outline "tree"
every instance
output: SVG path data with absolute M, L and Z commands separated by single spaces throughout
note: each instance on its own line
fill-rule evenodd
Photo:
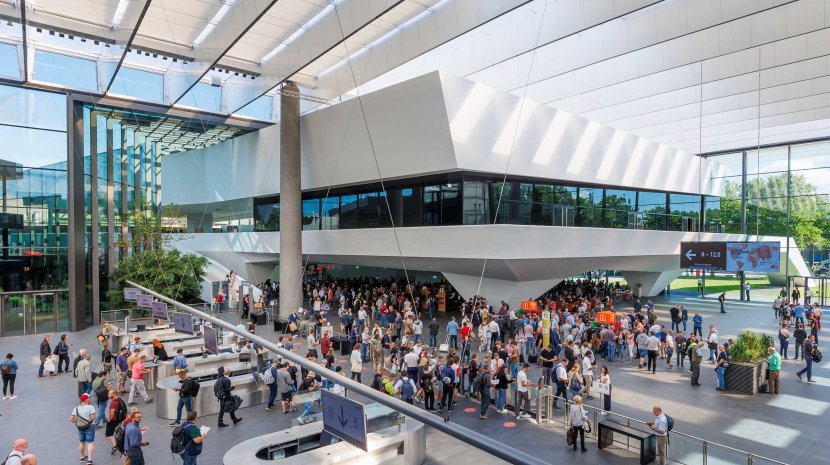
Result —
M 123 287 L 129 287 L 128 280 L 178 301 L 191 302 L 199 298 L 201 291 L 201 285 L 208 262 L 206 258 L 192 254 L 185 254 L 172 247 L 173 238 L 170 234 L 164 233 L 166 220 L 175 216 L 175 208 L 171 206 L 166 207 L 165 211 L 170 211 L 172 215 L 160 217 L 145 205 L 131 213 L 132 233 L 130 241 L 134 251 L 132 255 L 121 260 L 110 277 L 114 284 L 107 293 L 108 302 L 118 304 L 123 303 Z M 128 245 L 122 240 L 120 246 Z
M 825 196 L 819 195 L 816 188 L 801 174 L 790 174 L 788 187 L 787 172 L 773 175 L 747 176 L 747 232 L 753 234 L 787 236 L 787 198 L 789 193 L 790 221 L 790 233 L 800 250 L 825 249 L 830 243 L 830 204 Z M 738 227 L 726 228 L 724 232 L 740 232 L 740 224 L 741 192 L 739 183 L 727 181 L 725 187 L 725 195 L 721 198 L 719 215 L 722 223 Z M 707 216 L 716 213 L 707 208 Z

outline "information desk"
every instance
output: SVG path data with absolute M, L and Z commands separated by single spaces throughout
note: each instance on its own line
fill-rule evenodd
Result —
M 238 395 L 243 401 L 242 407 L 253 406 L 267 401 L 269 391 L 267 385 L 255 381 L 251 373 L 250 364 L 242 364 L 238 363 L 226 363 L 226 367 L 231 369 L 231 384 L 236 387 L 233 391 L 233 395 Z M 218 377 L 217 368 L 190 373 L 191 377 L 200 384 L 200 390 L 198 396 L 192 400 L 192 408 L 198 412 L 200 416 L 219 414 L 219 401 L 213 393 L 213 388 Z M 180 387 L 180 378 L 176 376 L 171 376 L 156 382 L 156 414 L 160 417 L 166 419 L 175 419 L 179 393 L 172 389 Z
M 656 436 L 654 432 L 641 430 L 608 420 L 598 422 L 598 445 L 599 449 L 610 447 L 616 442 L 621 446 L 630 447 L 633 441 L 639 444 L 640 464 L 643 465 L 653 462 L 656 456 Z M 624 442 L 615 436 L 624 436 Z
M 365 406 L 367 425 L 368 453 L 324 432 L 322 420 L 254 438 L 240 443 L 228 450 L 223 459 L 224 465 L 298 465 L 315 464 L 327 465 L 331 464 L 350 465 L 373 463 L 388 465 L 421 465 L 426 457 L 426 432 L 424 424 L 411 419 L 406 419 L 397 412 L 382 406 L 373 409 L 371 404 Z
M 204 351 L 203 347 L 185 349 L 182 354 L 186 357 L 188 364 L 187 370 L 192 373 L 198 371 L 210 371 L 226 364 L 236 363 L 240 356 L 232 351 L 230 346 L 219 347 L 221 353 L 217 355 L 210 354 L 204 358 Z M 178 354 L 167 352 L 171 357 L 168 361 L 158 361 L 160 366 L 158 372 L 159 379 L 164 379 L 176 374 L 173 365 L 173 357 Z

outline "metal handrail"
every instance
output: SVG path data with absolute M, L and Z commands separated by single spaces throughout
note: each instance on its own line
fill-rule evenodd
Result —
M 0 296 L 11 295 L 22 295 L 27 294 L 31 295 L 38 294 L 49 294 L 63 292 L 68 292 L 68 289 L 48 289 L 44 290 L 19 291 L 4 291 L 0 292 Z
M 750 465 L 752 458 L 758 458 L 775 464 L 784 465 L 790 465 L 780 461 L 725 445 L 674 430 L 670 434 L 686 437 L 699 442 L 704 448 L 704 459 L 708 446 L 714 446 L 730 450 L 737 453 L 747 455 Z M 614 412 L 608 412 L 608 414 L 648 426 L 648 423 L 642 420 L 630 417 Z M 600 408 L 582 404 L 583 408 L 600 412 L 605 410 Z M 564 399 L 560 397 L 553 397 L 557 400 L 563 400 L 565 404 L 569 406 L 573 404 L 572 400 Z M 594 418 L 596 418 L 596 414 L 593 414 Z
M 334 381 L 345 388 L 399 412 L 464 442 L 472 445 L 496 457 L 516 465 L 546 465 L 547 462 L 502 443 L 495 444 L 491 439 L 477 432 L 457 424 L 446 423 L 442 417 L 434 415 L 388 395 L 372 389 L 365 385 L 333 372 L 324 373 L 328 370 L 319 370 L 320 366 L 294 353 L 278 347 L 275 343 L 244 330 L 239 329 L 235 325 L 209 315 L 130 281 L 126 281 L 129 285 L 213 324 L 219 326 L 260 345 L 290 361 Z

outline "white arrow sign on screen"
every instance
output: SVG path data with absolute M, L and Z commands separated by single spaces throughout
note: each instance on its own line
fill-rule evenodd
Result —
M 693 258 L 691 257 L 696 257 L 696 254 L 694 254 L 693 255 L 692 250 L 689 250 L 685 255 L 687 259 L 691 260 Z

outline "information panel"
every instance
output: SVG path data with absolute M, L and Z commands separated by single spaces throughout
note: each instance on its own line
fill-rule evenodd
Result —
M 332 393 L 326 390 L 321 390 L 321 399 L 323 406 L 323 426 L 325 431 L 363 450 L 368 452 L 366 418 L 363 405 L 347 398 Z
M 152 308 L 152 302 L 153 304 L 152 296 L 148 295 L 139 294 L 136 298 L 136 303 L 139 308 L 150 309 Z
M 139 289 L 135 288 L 124 288 L 123 290 L 124 296 L 124 300 L 127 301 L 136 301 L 137 297 L 140 293 Z
M 153 318 L 159 320 L 168 320 L 168 305 L 164 302 L 152 302 L 152 310 Z
M 205 349 L 209 352 L 217 356 L 219 352 L 218 347 L 218 337 L 217 332 L 214 328 L 204 325 L 204 339 Z
M 682 242 L 681 247 L 680 266 L 683 268 L 704 269 L 711 270 L 722 270 L 726 269 L 726 242 Z
M 767 273 L 780 271 L 780 242 L 728 242 L 726 245 L 727 252 L 726 259 L 726 270 L 734 272 L 740 271 L 757 272 L 762 272 Z
M 173 313 L 174 330 L 177 332 L 193 335 L 195 333 L 194 328 L 193 319 L 191 315 L 186 313 Z

